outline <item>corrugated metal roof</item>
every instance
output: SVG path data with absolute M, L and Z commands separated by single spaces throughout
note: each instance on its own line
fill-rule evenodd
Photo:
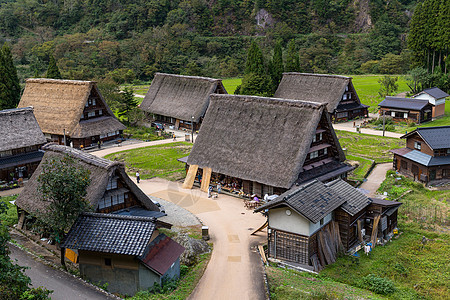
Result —
M 161 275 L 164 275 L 168 271 L 171 266 L 180 256 L 184 252 L 185 248 L 165 235 L 161 234 L 157 237 L 150 243 L 145 252 L 139 259 L 147 266 Z
M 407 158 L 413 161 L 423 165 L 426 166 L 428 166 L 431 160 L 432 156 L 429 155 L 416 150 L 412 150 L 412 151 L 403 155 L 403 157 Z
M 127 216 L 122 216 L 110 214 L 88 213 L 83 213 L 72 227 L 69 232 L 63 244 L 63 247 L 72 249 L 129 255 L 141 256 L 144 252 L 156 227 L 155 218 Z

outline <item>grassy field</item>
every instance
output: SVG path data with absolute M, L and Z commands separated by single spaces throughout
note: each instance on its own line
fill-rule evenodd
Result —
M 303 273 L 288 269 L 270 266 L 266 268 L 268 278 L 271 296 L 272 300 L 297 299 L 355 299 L 385 299 L 385 298 L 369 291 L 354 287 L 325 278 L 308 273 Z
M 222 82 L 228 94 L 234 94 L 234 92 L 237 86 L 241 84 L 242 80 L 242 78 L 230 78 L 226 79 L 223 79 Z
M 5 225 L 10 226 L 11 226 L 17 223 L 18 219 L 17 218 L 17 211 L 15 205 L 14 205 L 8 202 L 16 199 L 18 195 L 14 195 L 12 196 L 0 197 L 0 202 L 6 203 L 7 209 L 6 213 L 2 214 L 0 214 L 0 219 Z
M 392 161 L 393 154 L 388 151 L 397 148 L 401 148 L 405 146 L 405 141 L 400 139 L 385 137 L 342 131 L 336 131 L 340 143 L 342 148 L 346 148 L 349 155 L 353 155 L 368 159 L 374 160 L 377 163 L 388 162 Z
M 192 143 L 182 142 L 177 142 L 160 145 L 152 146 L 136 149 L 124 151 L 108 155 L 105 158 L 112 160 L 125 162 L 128 175 L 129 174 L 133 176 L 138 169 L 142 179 L 148 179 L 154 177 L 164 178 L 170 180 L 176 180 L 185 177 L 185 164 L 177 161 L 177 159 L 188 155 L 192 147 Z
M 160 140 L 165 139 L 166 137 L 157 135 L 155 128 L 150 128 L 141 126 L 139 127 L 126 127 L 128 128 L 124 130 L 124 133 L 130 136 L 131 138 L 136 139 L 147 141 Z M 169 136 L 167 133 L 167 138 Z
M 351 172 L 348 176 L 348 179 L 353 180 L 359 181 L 363 181 L 366 177 L 368 172 L 373 164 L 373 160 L 366 159 L 361 157 L 347 154 L 346 157 L 348 161 L 353 161 L 358 163 L 358 165 L 356 169 Z M 354 165 L 353 162 L 352 165 Z

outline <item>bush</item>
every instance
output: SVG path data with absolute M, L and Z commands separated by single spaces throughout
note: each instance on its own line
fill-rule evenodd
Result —
M 387 295 L 395 292 L 396 290 L 394 285 L 392 281 L 386 278 L 379 277 L 373 274 L 370 274 L 364 277 L 363 278 L 361 288 L 365 288 L 370 290 L 378 294 L 385 295 Z

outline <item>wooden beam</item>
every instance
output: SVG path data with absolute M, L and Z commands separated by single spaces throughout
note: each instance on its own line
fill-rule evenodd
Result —
M 203 169 L 202 179 L 201 186 L 201 190 L 205 192 L 208 192 L 208 190 L 211 178 L 212 170 L 211 168 L 206 167 L 204 168 Z
M 182 188 L 187 189 L 192 189 L 195 178 L 197 173 L 198 167 L 198 165 L 190 165 L 189 168 L 187 175 L 184 182 L 182 186 Z
M 371 237 L 372 247 L 373 249 L 376 245 L 378 229 L 378 225 L 381 217 L 381 215 L 376 215 L 374 219 L 373 228 Z
M 358 219 L 357 222 L 358 238 L 359 241 L 362 242 L 363 242 L 362 231 L 361 233 L 362 228 L 361 223 L 361 219 Z
M 266 222 L 253 232 L 252 231 L 251 235 L 255 235 L 257 232 L 261 231 L 265 228 L 268 227 L 268 221 L 266 221 Z

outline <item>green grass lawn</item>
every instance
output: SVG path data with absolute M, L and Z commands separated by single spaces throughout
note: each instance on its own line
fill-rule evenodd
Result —
M 156 132 L 155 128 L 152 127 L 150 128 L 142 126 L 136 126 L 134 127 L 126 127 L 128 128 L 124 130 L 124 133 L 130 136 L 130 138 L 142 140 L 147 141 L 160 140 L 164 139 L 169 136 L 168 135 L 164 136 L 165 132 L 162 132 L 163 136 L 158 136 Z
M 266 268 L 271 295 L 271 299 L 275 300 L 294 299 L 352 299 L 385 299 L 385 298 L 369 291 L 338 282 L 308 273 L 303 273 L 288 269 L 270 266 Z
M 182 142 L 176 142 L 167 144 L 146 147 L 142 148 L 123 151 L 105 156 L 105 158 L 112 160 L 125 162 L 128 175 L 129 174 L 134 176 L 136 171 L 139 170 L 142 179 L 147 179 L 155 177 L 164 178 L 170 180 L 177 180 L 185 177 L 185 164 L 177 161 L 177 159 L 188 155 L 192 147 L 192 143 Z
M 348 176 L 348 179 L 353 180 L 359 181 L 363 181 L 367 176 L 367 174 L 371 167 L 373 163 L 373 160 L 368 159 L 348 154 L 346 156 L 347 160 L 352 161 L 356 161 L 358 164 L 357 168 L 351 172 Z
M 237 86 L 241 84 L 242 80 L 242 78 L 230 78 L 226 79 L 223 79 L 222 82 L 228 94 L 234 94 L 234 92 Z
M 374 160 L 377 163 L 388 162 L 392 161 L 393 154 L 388 150 L 405 147 L 405 141 L 400 139 L 356 133 L 343 131 L 336 131 L 340 143 L 342 148 L 346 148 L 348 155 L 353 155 L 368 159 Z
M 0 202 L 5 203 L 7 207 L 7 211 L 5 212 L 6 213 L 0 214 L 0 219 L 5 225 L 10 226 L 14 225 L 18 222 L 17 215 L 17 211 L 15 205 L 14 205 L 8 202 L 16 199 L 18 195 L 14 195 L 12 196 L 0 197 Z

